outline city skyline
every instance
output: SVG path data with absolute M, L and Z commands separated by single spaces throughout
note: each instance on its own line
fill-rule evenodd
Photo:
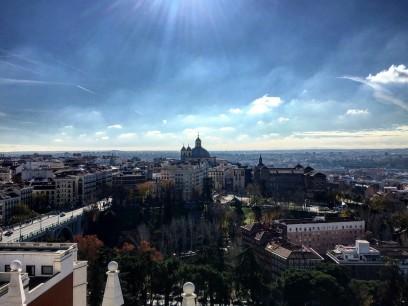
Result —
M 382 1 L 315 1 L 311 2 L 269 1 L 239 1 L 185 0 L 163 1 L 124 0 L 120 1 L 100 1 L 91 4 L 78 1 L 61 3 L 43 2 L 3 1 L 0 13 L 0 132 L 0 152 L 18 151 L 129 150 L 179 150 L 183 143 L 192 145 L 198 132 L 208 150 L 239 150 L 391 148 L 408 148 L 408 21 L 404 13 L 407 5 L 401 1 L 386 3 Z

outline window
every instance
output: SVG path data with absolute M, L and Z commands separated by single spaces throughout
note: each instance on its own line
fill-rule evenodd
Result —
M 26 274 L 27 272 L 29 276 L 35 276 L 35 266 L 33 265 L 27 265 L 26 268 Z
M 5 265 L 4 268 L 5 273 L 6 272 L 10 272 L 11 271 L 10 266 L 11 265 Z
M 52 275 L 53 273 L 53 266 L 41 266 L 41 273 L 44 275 Z

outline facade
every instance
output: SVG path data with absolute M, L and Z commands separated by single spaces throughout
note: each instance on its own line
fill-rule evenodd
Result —
M 162 165 L 159 173 L 155 176 L 158 182 L 165 181 L 163 182 L 168 182 L 175 186 L 176 191 L 181 193 L 181 196 L 184 201 L 189 201 L 193 200 L 195 196 L 199 196 L 203 193 L 205 181 L 206 181 L 208 170 L 208 165 L 206 161 L 200 161 L 198 162 L 172 163 L 167 163 Z
M 39 201 L 38 202 L 42 201 L 43 203 L 47 203 L 47 206 L 51 207 L 54 205 L 55 201 L 55 195 L 56 185 L 54 180 L 50 179 L 46 180 L 33 180 L 29 183 L 32 188 L 33 198 L 33 202 Z
M 7 224 L 12 216 L 14 210 L 16 206 L 20 204 L 30 206 L 32 202 L 32 187 L 21 187 L 17 185 L 9 184 L 7 185 L 2 185 L 2 188 L 0 188 L 0 224 Z
M 112 170 L 109 169 L 84 171 L 83 169 L 75 170 L 66 170 L 56 173 L 54 180 L 55 182 L 55 205 L 61 208 L 79 206 L 84 206 L 92 203 L 100 199 L 104 188 L 108 186 L 112 186 L 113 177 L 112 174 Z
M 265 248 L 264 263 L 266 263 L 264 266 L 268 272 L 272 274 L 272 277 L 279 277 L 281 273 L 290 268 L 293 269 L 300 269 L 304 270 L 309 269 L 313 269 L 322 263 L 324 259 L 314 249 L 309 247 L 296 245 L 283 240 L 279 240 L 275 241 L 272 241 L 267 244 Z
M 78 201 L 78 182 L 79 178 L 74 175 L 57 175 L 55 179 L 55 206 L 59 208 L 70 207 L 75 205 Z
M 11 181 L 12 178 L 10 169 L 6 167 L 0 167 L 0 184 L 12 182 Z
M 278 277 L 281 273 L 290 268 L 297 269 L 313 269 L 323 261 L 323 257 L 318 254 L 314 249 L 303 245 L 297 245 L 292 243 L 281 237 L 280 233 L 273 228 L 259 223 L 254 223 L 249 225 L 243 226 L 241 228 L 242 239 L 244 246 L 249 247 L 253 250 L 257 261 L 268 273 L 268 274 L 272 279 Z
M 327 185 L 326 175 L 316 171 L 310 167 L 305 168 L 299 164 L 292 168 L 281 168 L 264 166 L 261 155 L 258 164 L 254 169 L 254 180 L 261 188 L 262 193 L 266 196 L 274 197 L 275 199 L 289 201 L 303 202 L 306 196 L 313 196 L 313 194 L 326 191 Z
M 87 284 L 87 261 L 78 261 L 77 256 L 77 248 L 76 244 L 70 243 L 38 243 L 29 242 L 25 243 L 0 243 L 0 305 L 17 305 L 40 306 L 48 305 L 71 306 L 86 306 Z M 21 300 L 21 304 L 17 303 Z
M 356 240 L 354 245 L 336 245 L 334 249 L 327 252 L 327 257 L 336 264 L 345 267 L 350 271 L 353 278 L 362 279 L 375 279 L 379 277 L 378 272 L 385 264 L 380 253 L 377 249 L 370 247 L 370 243 L 365 240 Z
M 245 190 L 245 168 L 238 167 L 237 165 L 226 164 L 226 165 L 222 164 L 212 168 L 208 169 L 208 176 L 211 180 L 214 191 L 221 192 L 227 191 L 225 192 L 243 193 Z
M 147 181 L 147 179 L 145 175 L 137 174 L 131 174 L 117 173 L 113 175 L 113 186 L 121 186 L 127 188 L 134 188 L 139 184 L 143 183 Z
M 365 222 L 362 220 L 347 218 L 334 218 L 316 217 L 312 219 L 283 219 L 275 221 L 275 223 L 286 239 L 294 244 L 303 245 L 310 247 L 317 251 L 321 254 L 325 254 L 329 250 L 334 248 L 338 244 L 342 244 L 346 245 L 354 243 L 355 240 L 362 237 L 365 232 Z

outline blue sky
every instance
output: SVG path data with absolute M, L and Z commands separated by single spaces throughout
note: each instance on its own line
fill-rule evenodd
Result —
M 0 5 L 0 151 L 31 150 L 86 150 L 107 149 L 142 150 L 179 149 L 182 144 L 192 144 L 198 131 L 209 150 L 408 147 L 408 3 L 404 1 L 363 0 L 323 1 L 179 0 L 157 0 L 41 1 L 5 0 Z

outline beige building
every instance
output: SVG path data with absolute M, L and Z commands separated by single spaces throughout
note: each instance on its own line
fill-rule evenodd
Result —
M 4 183 L 8 183 L 11 182 L 12 176 L 11 177 L 11 172 L 9 168 L 1 167 L 0 168 L 0 184 Z
M 166 181 L 172 183 L 175 187 L 177 191 L 181 192 L 182 199 L 186 201 L 189 201 L 193 199 L 195 195 L 201 195 L 203 191 L 205 180 L 207 178 L 208 168 L 208 163 L 205 161 L 198 162 L 194 162 L 188 163 L 189 162 L 179 163 L 170 163 L 168 162 L 164 163 L 160 169 L 160 173 L 156 174 L 155 177 L 159 181 Z
M 213 189 L 218 192 L 226 192 L 243 193 L 245 190 L 245 169 L 239 167 L 235 165 L 227 164 L 221 164 L 221 165 L 208 169 L 208 177 L 210 178 L 213 185 Z

